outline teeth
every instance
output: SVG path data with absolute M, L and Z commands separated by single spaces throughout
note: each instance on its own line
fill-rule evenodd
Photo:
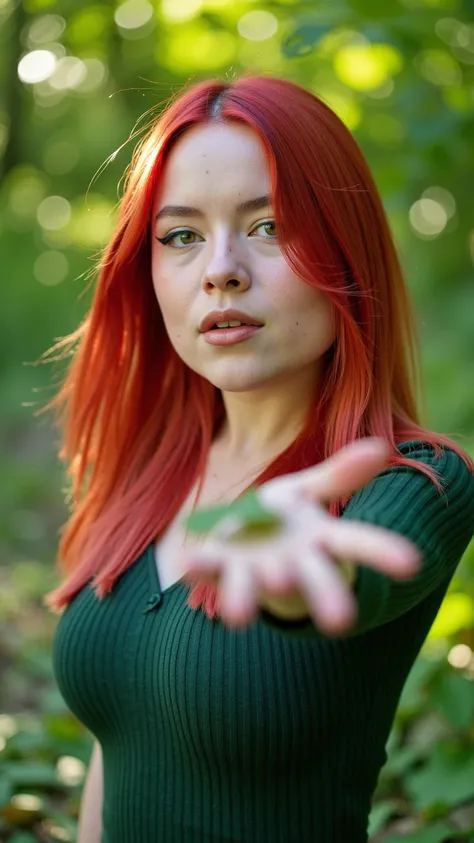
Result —
M 217 328 L 233 327 L 242 326 L 240 325 L 245 324 L 238 321 L 230 321 L 228 322 L 224 322 L 216 323 Z

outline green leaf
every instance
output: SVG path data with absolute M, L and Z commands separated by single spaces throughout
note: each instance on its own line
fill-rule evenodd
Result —
M 450 592 L 445 597 L 429 633 L 429 638 L 438 638 L 447 637 L 456 634 L 462 629 L 467 628 L 474 623 L 474 602 L 469 594 L 458 592 Z
M 203 533 L 207 532 L 216 526 L 230 511 L 230 507 L 226 506 L 219 506 L 206 509 L 198 509 L 191 513 L 184 521 L 185 526 L 192 532 L 199 533 Z
M 0 778 L 0 809 L 9 802 L 12 795 L 13 791 L 12 783 L 4 776 L 2 770 L 2 775 Z
M 242 533 L 237 538 L 255 538 L 261 535 L 269 535 L 282 525 L 282 517 L 274 513 L 263 506 L 255 490 L 251 489 L 238 499 L 230 504 L 209 508 L 197 509 L 186 518 L 185 524 L 191 532 L 206 533 L 212 529 L 227 516 L 236 516 L 242 520 Z
M 21 831 L 14 834 L 14 835 L 9 838 L 9 843 L 35 843 L 37 840 L 37 838 L 28 832 Z
M 388 819 L 392 816 L 398 805 L 397 799 L 390 799 L 378 803 L 373 806 L 369 817 L 368 834 L 371 837 L 383 829 Z
M 390 836 L 385 839 L 384 843 L 442 843 L 453 838 L 453 829 L 445 824 L 435 824 L 437 825 L 427 826 L 416 831 L 407 834 Z
M 9 756 L 21 756 L 31 754 L 39 750 L 43 749 L 47 741 L 47 737 L 44 731 L 31 731 L 23 730 L 18 732 L 9 739 L 6 745 L 6 750 Z
M 425 755 L 425 748 L 415 745 L 408 745 L 395 750 L 389 755 L 386 763 L 383 769 L 384 776 L 389 777 L 403 776 L 412 765 Z
M 57 776 L 55 768 L 52 764 L 39 762 L 30 763 L 22 761 L 20 762 L 9 762 L 3 765 L 2 774 L 14 787 L 24 789 L 44 786 L 49 787 L 59 787 L 60 783 Z
M 71 714 L 67 713 L 63 715 L 50 715 L 45 712 L 44 717 L 44 721 L 45 727 L 51 740 L 63 743 L 76 742 L 81 740 L 83 733 L 83 729 L 80 723 Z
M 47 713 L 54 716 L 60 715 L 62 716 L 67 715 L 67 709 L 64 700 L 56 686 L 52 688 L 48 688 L 41 696 L 41 706 L 43 713 Z
M 417 811 L 424 811 L 436 805 L 440 805 L 448 807 L 458 805 L 474 796 L 474 756 L 470 753 L 462 756 L 456 755 L 453 749 L 448 747 L 444 744 L 440 744 L 434 747 L 432 755 L 425 767 L 408 775 L 405 780 L 405 785 Z
M 333 29 L 333 24 L 316 23 L 305 23 L 296 28 L 292 33 L 283 40 L 281 48 L 284 56 L 288 58 L 292 58 L 305 56 L 313 52 L 318 41 L 325 35 Z
M 474 720 L 474 683 L 460 675 L 455 673 L 449 673 L 444 675 L 439 685 L 433 690 L 432 697 L 432 703 L 440 708 L 447 721 L 456 729 L 467 729 Z
M 437 661 L 425 659 L 421 655 L 415 662 L 405 683 L 398 707 L 398 716 L 410 716 L 417 712 L 426 694 L 426 685 L 440 666 Z

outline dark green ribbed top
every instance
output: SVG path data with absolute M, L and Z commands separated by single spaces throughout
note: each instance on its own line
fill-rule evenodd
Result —
M 431 447 L 412 440 L 399 446 L 403 453 L 436 467 L 443 477 L 444 494 L 440 497 L 431 479 L 408 467 L 389 468 L 352 497 L 342 516 L 392 528 L 415 542 L 424 556 L 422 572 L 403 583 L 361 566 L 355 586 L 359 612 L 357 624 L 345 637 L 329 637 L 318 632 L 311 620 L 294 623 L 280 622 L 263 612 L 253 624 L 235 631 L 187 606 L 188 586 L 179 582 L 161 591 L 151 546 L 129 566 L 107 598 L 98 600 L 89 584 L 76 596 L 60 619 L 55 637 L 53 656 L 57 683 L 69 707 L 102 744 L 104 768 L 103 843 L 365 843 L 372 796 L 386 755 L 385 747 L 403 685 L 435 617 L 458 562 L 474 532 L 474 479 L 461 459 L 448 448 L 437 461 Z

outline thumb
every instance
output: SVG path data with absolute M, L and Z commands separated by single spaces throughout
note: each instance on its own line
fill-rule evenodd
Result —
M 389 441 L 378 437 L 367 437 L 348 444 L 324 461 L 316 466 L 293 475 L 298 478 L 298 487 L 305 495 L 317 499 L 321 502 L 328 502 L 345 497 L 362 488 L 388 465 L 389 460 L 393 453 L 393 448 Z

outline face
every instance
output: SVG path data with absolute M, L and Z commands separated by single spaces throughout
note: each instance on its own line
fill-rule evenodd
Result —
M 178 139 L 168 159 L 162 186 L 156 198 L 153 216 L 152 276 L 154 288 L 171 343 L 185 364 L 223 391 L 244 392 L 274 385 L 281 386 L 304 371 L 311 377 L 317 376 L 319 362 L 336 337 L 333 305 L 323 294 L 309 286 L 292 271 L 280 249 L 272 205 L 270 176 L 263 148 L 258 135 L 249 127 L 226 123 L 190 129 Z M 242 341 L 227 345 L 211 345 L 209 334 L 200 331 L 201 320 L 211 311 L 235 307 L 263 325 Z M 192 213 L 177 209 L 156 217 L 166 206 L 188 206 L 198 210 Z M 260 207 L 238 206 L 261 197 L 269 197 Z

